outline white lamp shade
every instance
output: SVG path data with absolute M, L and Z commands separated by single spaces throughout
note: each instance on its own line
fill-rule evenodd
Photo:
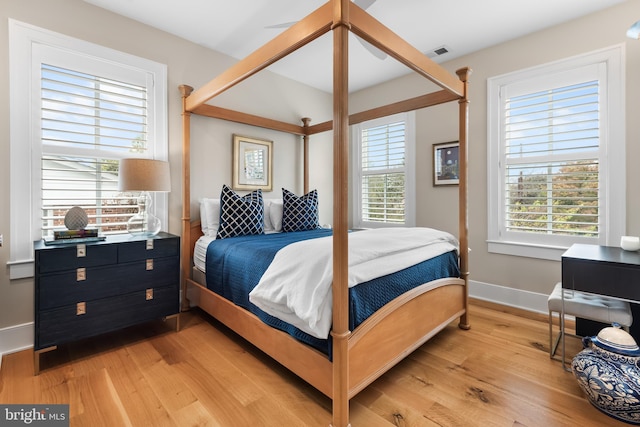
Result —
M 119 165 L 119 191 L 171 191 L 169 163 L 165 161 L 146 159 L 121 159 Z

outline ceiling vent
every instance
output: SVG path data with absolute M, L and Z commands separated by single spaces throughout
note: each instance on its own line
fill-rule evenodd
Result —
M 447 46 L 443 45 L 443 46 L 438 47 L 429 51 L 425 53 L 427 57 L 432 58 L 436 57 L 441 56 L 449 52 L 450 52 L 450 50 Z

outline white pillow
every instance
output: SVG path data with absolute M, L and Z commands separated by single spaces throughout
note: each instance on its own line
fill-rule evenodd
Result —
M 265 233 L 274 232 L 274 228 L 270 219 L 271 200 L 265 200 L 267 199 L 263 200 L 264 206 L 264 231 Z
M 268 215 L 269 213 L 269 219 L 272 227 L 275 232 L 282 232 L 283 208 L 283 199 L 277 199 L 270 201 L 270 205 Z M 266 217 L 266 211 L 265 213 L 265 219 Z
M 204 235 L 212 237 L 216 236 L 219 227 L 220 219 L 220 199 L 203 198 L 200 202 L 201 222 L 201 228 Z
M 209 229 L 208 223 L 206 219 L 206 211 L 205 206 L 202 199 L 200 201 L 200 210 L 201 230 L 204 236 L 208 235 L 208 227 Z

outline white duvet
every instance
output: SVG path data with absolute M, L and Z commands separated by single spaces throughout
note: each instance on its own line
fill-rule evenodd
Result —
M 326 237 L 293 243 L 279 250 L 258 284 L 249 294 L 249 300 L 265 312 L 288 323 L 313 336 L 324 339 L 328 337 L 332 322 L 332 237 Z M 458 250 L 458 241 L 450 233 L 428 228 L 382 228 L 349 233 L 349 268 L 348 285 L 351 287 L 384 275 L 393 273 L 452 250 Z

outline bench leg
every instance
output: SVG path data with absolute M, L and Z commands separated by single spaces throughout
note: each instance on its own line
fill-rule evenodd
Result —
M 555 355 L 559 344 L 560 342 L 562 331 L 560 331 L 560 332 L 555 340 L 554 344 L 553 337 L 553 318 L 551 310 L 549 313 L 549 340 L 550 358 L 554 358 Z

